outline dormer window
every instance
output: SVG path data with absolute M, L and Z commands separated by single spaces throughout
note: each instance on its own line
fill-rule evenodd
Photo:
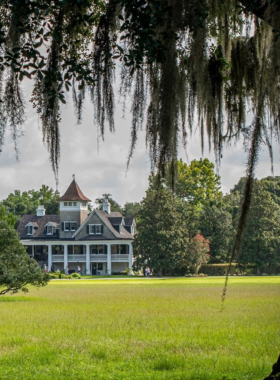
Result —
M 49 226 L 51 225 L 47 226 L 46 227 L 46 234 L 49 235 L 53 235 L 53 226 Z
M 28 225 L 27 228 L 27 235 L 33 235 L 34 231 L 34 227 L 32 225 Z

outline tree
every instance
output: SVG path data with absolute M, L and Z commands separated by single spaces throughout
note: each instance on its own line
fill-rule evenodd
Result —
M 9 213 L 7 214 L 4 206 L 2 205 L 0 205 L 0 221 L 6 221 L 10 227 L 14 227 L 15 223 L 15 219 L 16 220 L 13 214 L 11 213 Z
M 211 252 L 210 263 L 219 263 L 228 262 L 231 248 L 233 242 L 234 236 L 235 231 L 233 225 L 232 217 L 231 213 L 227 209 L 225 204 L 222 200 L 221 202 L 212 202 L 204 207 L 201 211 L 198 224 L 200 232 L 204 237 L 208 239 L 211 247 Z
M 59 196 L 59 192 L 52 189 L 45 185 L 43 185 L 38 191 L 32 190 L 21 192 L 19 190 L 15 190 L 14 193 L 9 194 L 9 195 L 6 199 L 2 200 L 0 204 L 2 204 L 7 212 L 13 214 L 16 219 L 16 223 L 15 228 L 16 228 L 20 220 L 24 214 L 36 214 L 36 210 L 39 204 L 43 204 L 45 206 L 47 214 L 59 214 L 59 204 L 58 200 Z
M 95 204 L 97 205 L 97 209 L 100 209 L 101 211 L 103 203 L 106 199 L 109 201 L 111 208 L 111 212 L 118 212 L 122 214 L 123 211 L 121 205 L 116 202 L 112 197 L 111 194 L 102 194 L 102 197 L 95 200 Z
M 124 206 L 123 211 L 125 217 L 128 218 L 134 217 L 135 218 L 138 213 L 141 209 L 142 206 L 141 205 L 139 202 L 126 202 Z
M 184 258 L 183 259 L 183 263 L 184 261 L 186 267 L 193 273 L 198 274 L 199 268 L 200 268 L 202 264 L 206 264 L 209 261 L 210 257 L 209 253 L 210 249 L 209 245 L 209 241 L 202 236 L 201 234 L 197 234 L 194 238 L 190 239 L 190 241 L 187 247 L 186 253 Z
M 204 204 L 204 205 L 215 199 L 220 198 L 222 194 L 220 190 L 220 177 L 214 171 L 214 164 L 207 159 L 193 160 L 189 165 L 185 163 L 180 159 L 177 163 L 177 176 L 175 184 L 175 193 L 181 198 L 186 200 L 190 203 L 195 205 Z
M 264 182 L 255 180 L 254 184 L 251 207 L 248 215 L 248 219 L 242 240 L 241 251 L 239 262 L 245 264 L 251 263 L 256 265 L 257 270 L 257 274 L 261 274 L 266 265 L 276 266 L 280 264 L 280 251 L 279 247 L 280 241 L 280 208 L 273 200 L 270 193 L 265 190 Z
M 275 177 L 270 176 L 260 180 L 260 182 L 264 185 L 264 189 L 270 193 L 274 202 L 276 202 L 279 206 L 280 204 L 280 177 L 278 176 L 273 176 Z
M 181 201 L 168 189 L 163 186 L 157 187 L 152 184 L 153 180 L 150 178 L 150 185 L 146 193 L 146 196 L 141 203 L 142 207 L 137 216 L 137 232 L 133 243 L 134 251 L 134 269 L 138 270 L 144 267 L 149 266 L 154 273 L 161 275 L 164 273 L 168 273 L 178 266 L 186 249 L 188 239 L 187 226 L 182 219 L 181 206 Z
M 38 264 L 33 258 L 29 258 L 24 247 L 20 242 L 16 231 L 5 221 L 0 220 L 0 295 L 6 294 L 8 292 L 15 293 L 22 289 L 23 293 L 28 291 L 27 285 L 31 285 L 38 287 L 45 286 L 49 280 L 49 276 L 42 271 Z
M 137 132 L 143 123 L 145 110 L 147 110 L 147 143 L 151 153 L 152 163 L 160 168 L 176 159 L 178 141 L 181 133 L 184 144 L 193 131 L 194 117 L 198 115 L 198 125 L 201 132 L 202 147 L 206 130 L 219 162 L 224 144 L 245 136 L 249 146 L 248 174 L 252 177 L 260 144 L 264 139 L 271 147 L 270 130 L 278 136 L 279 126 L 279 55 L 280 5 L 278 1 L 230 0 L 223 1 L 169 0 L 112 0 L 106 1 L 78 0 L 28 1 L 3 0 L 0 4 L 1 23 L 0 28 L 1 68 L 3 91 L 1 106 L 1 144 L 3 143 L 4 131 L 10 124 L 15 141 L 19 135 L 19 127 L 24 123 L 24 104 L 19 83 L 24 79 L 36 79 L 31 100 L 41 118 L 43 135 L 50 153 L 53 170 L 57 174 L 60 150 L 59 128 L 60 118 L 60 106 L 66 102 L 65 94 L 72 88 L 78 122 L 82 117 L 82 108 L 86 90 L 89 90 L 95 111 L 95 121 L 104 137 L 105 121 L 109 122 L 109 130 L 114 131 L 114 94 L 112 85 L 116 63 L 121 65 L 121 93 L 124 99 L 132 92 L 132 140 L 130 154 L 131 158 L 137 138 Z M 248 128 L 246 121 L 246 103 L 252 105 L 253 121 Z M 147 104 L 147 89 L 151 103 Z M 249 25 L 252 32 L 247 33 Z

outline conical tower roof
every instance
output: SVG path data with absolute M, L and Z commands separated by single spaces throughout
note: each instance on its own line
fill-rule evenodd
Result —
M 91 202 L 91 200 L 85 196 L 82 192 L 74 178 L 72 182 L 66 191 L 64 195 L 59 198 L 58 201 L 82 201 Z

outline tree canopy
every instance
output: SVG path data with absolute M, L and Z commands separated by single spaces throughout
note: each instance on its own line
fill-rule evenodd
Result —
M 97 209 L 98 209 L 102 210 L 102 206 L 105 200 L 107 199 L 111 207 L 111 212 L 120 212 L 122 215 L 122 211 L 123 211 L 121 206 L 118 202 L 113 199 L 111 194 L 105 193 L 107 194 L 102 194 L 102 197 L 98 198 L 95 201 L 96 206 L 97 204 Z
M 95 121 L 103 137 L 106 122 L 110 130 L 114 131 L 114 100 L 113 81 L 116 66 L 120 66 L 120 93 L 124 101 L 128 95 L 132 95 L 132 121 L 130 158 L 135 147 L 138 129 L 143 125 L 146 111 L 146 141 L 150 151 L 152 164 L 162 169 L 166 163 L 176 159 L 180 135 L 185 146 L 197 123 L 201 133 L 201 144 L 203 148 L 206 134 L 219 162 L 224 144 L 245 137 L 249 151 L 248 174 L 252 177 L 261 142 L 265 140 L 270 150 L 272 137 L 279 137 L 279 55 L 280 6 L 279 1 L 229 0 L 205 0 L 201 1 L 191 0 L 35 0 L 0 0 L 0 51 L 1 95 L 0 110 L 0 145 L 3 144 L 5 130 L 10 127 L 15 143 L 20 133 L 20 127 L 24 122 L 24 102 L 20 82 L 25 78 L 34 78 L 34 89 L 30 100 L 41 118 L 43 137 L 50 153 L 53 169 L 56 175 L 59 167 L 60 139 L 59 127 L 61 105 L 66 102 L 66 93 L 72 89 L 77 119 L 82 121 L 82 107 L 86 92 L 90 94 L 95 114 Z M 247 110 L 253 112 L 253 120 L 250 126 L 246 120 Z
M 0 270 L 0 296 L 9 292 L 15 293 L 22 289 L 23 293 L 28 291 L 27 285 L 32 285 L 36 287 L 45 286 L 49 280 L 49 276 L 43 272 L 36 261 L 32 258 L 28 257 L 25 247 L 21 244 L 16 231 L 5 221 L 0 220 L 0 263 L 1 261 Z
M 161 275 L 164 273 L 170 273 L 175 267 L 180 267 L 189 241 L 188 237 L 187 226 L 182 216 L 182 209 L 180 199 L 168 189 L 162 185 L 159 187 L 154 184 L 152 175 L 150 178 L 150 184 L 145 197 L 142 202 L 142 207 L 138 213 L 137 220 L 137 232 L 133 243 L 135 260 L 133 265 L 136 270 L 149 266 L 155 274 Z
M 10 193 L 8 197 L 0 202 L 0 207 L 3 206 L 7 213 L 13 214 L 16 220 L 16 227 L 20 220 L 24 214 L 36 214 L 36 210 L 39 204 L 43 204 L 46 210 L 47 214 L 59 214 L 59 204 L 58 200 L 59 196 L 59 192 L 54 190 L 46 185 L 42 185 L 39 190 L 33 190 L 23 191 L 15 190 L 14 193 Z

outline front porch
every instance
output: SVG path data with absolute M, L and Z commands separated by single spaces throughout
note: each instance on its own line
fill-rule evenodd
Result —
M 38 262 L 41 267 L 48 266 L 49 269 L 54 271 L 59 270 L 61 271 L 68 267 L 69 273 L 77 272 L 78 265 L 82 270 L 82 274 L 105 275 L 114 272 L 124 271 L 128 268 L 132 269 L 132 257 L 133 251 L 131 242 L 127 243 L 122 242 L 122 244 L 118 243 L 82 244 L 70 244 L 63 242 L 65 244 L 57 244 L 57 242 L 44 242 L 44 245 L 33 241 L 21 241 L 27 248 L 27 252 L 29 256 L 34 258 Z

